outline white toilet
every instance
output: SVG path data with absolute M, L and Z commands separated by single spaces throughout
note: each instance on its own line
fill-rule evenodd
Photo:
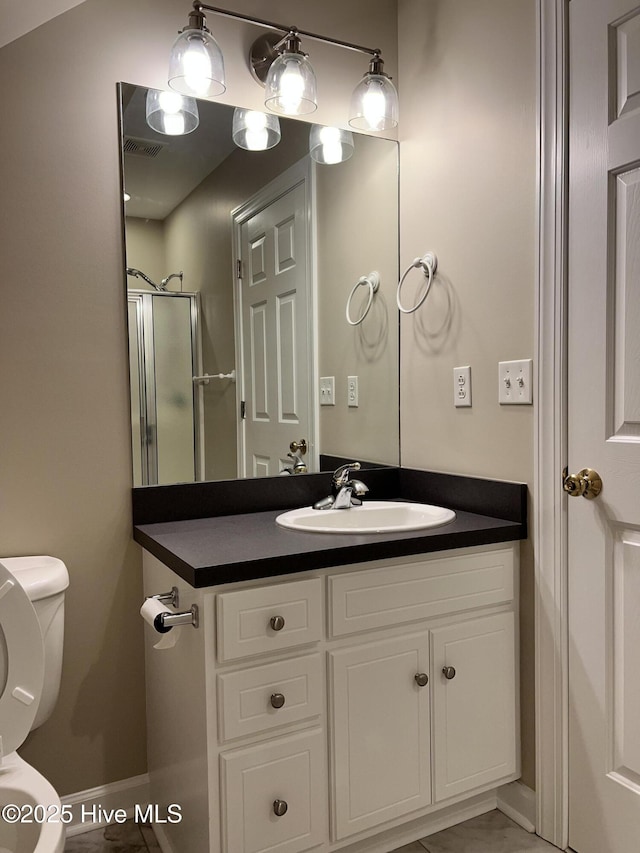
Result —
M 31 730 L 37 727 L 49 717 L 57 699 L 61 675 L 64 623 L 64 595 L 69 582 L 66 566 L 60 560 L 48 556 L 0 558 L 0 809 L 8 804 L 18 806 L 24 818 L 31 816 L 33 822 L 20 821 L 12 823 L 0 816 L 0 853 L 63 853 L 65 840 L 64 823 L 42 820 L 43 815 L 60 818 L 60 798 L 50 783 L 38 772 L 17 755 L 17 751 Z M 34 806 L 45 806 L 47 810 L 30 811 Z

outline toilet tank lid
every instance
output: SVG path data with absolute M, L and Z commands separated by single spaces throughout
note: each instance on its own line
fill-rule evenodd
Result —
M 66 566 L 61 560 L 48 556 L 30 556 L 28 557 L 1 557 L 0 561 L 12 575 L 13 574 L 24 589 L 32 602 L 63 592 L 69 586 L 69 578 Z

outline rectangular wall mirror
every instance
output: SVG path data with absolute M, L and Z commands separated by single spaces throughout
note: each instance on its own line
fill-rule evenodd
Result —
M 278 144 L 261 151 L 273 139 L 254 113 L 243 141 L 237 136 L 240 113 L 229 105 L 197 101 L 198 126 L 183 136 L 157 132 L 147 122 L 148 89 L 127 83 L 120 85 L 134 481 L 135 486 L 303 473 L 334 467 L 335 456 L 372 464 L 399 464 L 399 327 L 395 296 L 398 274 L 398 143 L 354 133 L 352 151 L 329 134 L 322 137 L 318 161 L 309 154 L 313 124 L 280 117 Z

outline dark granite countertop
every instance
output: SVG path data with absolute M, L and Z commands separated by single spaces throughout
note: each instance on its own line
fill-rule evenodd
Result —
M 337 534 L 311 533 L 280 528 L 275 522 L 276 516 L 287 509 L 308 504 L 327 493 L 327 476 L 322 474 L 295 478 L 274 478 L 270 481 L 250 481 L 243 486 L 236 481 L 134 490 L 134 539 L 194 587 L 198 588 L 328 567 L 479 545 L 526 539 L 526 485 L 401 469 L 370 473 L 376 499 L 402 498 L 449 507 L 456 511 L 456 519 L 448 524 L 426 530 L 381 534 Z M 248 511 L 238 512 L 243 506 L 242 493 L 246 489 Z M 362 472 L 362 479 L 367 480 L 367 472 Z

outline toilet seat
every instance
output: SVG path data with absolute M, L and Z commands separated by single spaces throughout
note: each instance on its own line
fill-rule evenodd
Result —
M 0 759 L 20 747 L 31 730 L 39 706 L 44 680 L 44 648 L 39 621 L 35 610 L 27 594 L 15 577 L 0 562 L 0 625 L 4 634 L 7 652 L 7 680 L 0 699 Z

